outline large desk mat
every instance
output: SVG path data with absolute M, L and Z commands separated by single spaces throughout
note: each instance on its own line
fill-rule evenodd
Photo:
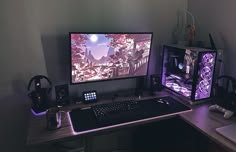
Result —
M 75 109 L 70 112 L 69 111 L 69 116 L 71 124 L 72 124 L 73 130 L 76 133 L 82 134 L 84 133 L 96 131 L 108 128 L 112 128 L 116 127 L 121 126 L 138 123 L 143 122 L 149 122 L 159 118 L 162 118 L 170 116 L 179 114 L 185 112 L 191 111 L 191 108 L 170 97 L 158 97 L 160 98 L 147 99 L 143 101 L 139 101 L 143 103 L 140 105 L 144 107 L 138 110 L 145 114 L 142 114 L 138 111 L 133 111 L 132 115 L 130 115 L 126 117 L 122 117 L 121 119 L 117 118 L 117 117 L 112 120 L 103 122 L 98 122 L 91 108 L 83 109 Z M 154 100 L 158 100 L 161 98 L 167 100 L 169 104 L 168 105 L 158 104 L 154 105 Z

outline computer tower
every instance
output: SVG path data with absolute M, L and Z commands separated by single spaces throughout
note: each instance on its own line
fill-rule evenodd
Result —
M 216 63 L 217 51 L 211 49 L 199 48 L 189 47 L 185 47 L 170 45 L 163 45 L 162 68 L 162 78 L 161 82 L 163 86 L 176 93 L 188 99 L 192 103 L 197 103 L 197 101 L 205 100 L 206 99 L 211 98 L 212 94 L 212 88 L 214 81 L 214 75 L 215 67 Z

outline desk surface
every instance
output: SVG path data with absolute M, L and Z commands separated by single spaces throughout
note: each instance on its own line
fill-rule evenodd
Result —
M 230 151 L 234 151 L 236 152 L 236 144 L 235 144 L 218 134 L 215 130 L 216 128 L 236 123 L 236 119 L 235 117 L 229 120 L 224 119 L 222 114 L 213 112 L 209 112 L 208 109 L 209 104 L 203 104 L 199 105 L 191 106 L 193 110 L 190 112 L 179 114 L 182 119 L 195 128 L 207 136 L 212 140 L 221 145 L 227 150 Z M 66 118 L 62 121 L 62 125 L 60 129 L 50 131 L 46 129 L 46 117 L 45 115 L 36 117 L 34 116 L 30 113 L 29 125 L 28 132 L 27 140 L 26 142 L 27 146 L 32 146 L 37 145 L 64 140 L 68 139 L 69 140 L 74 138 L 80 136 L 80 134 L 76 134 L 74 133 L 69 121 L 68 116 L 69 115 L 65 115 Z M 175 116 L 176 115 L 169 115 L 165 117 L 159 117 L 151 121 L 156 121 L 167 118 Z M 81 107 L 81 105 L 75 105 L 77 106 L 73 106 L 74 109 L 75 108 Z M 71 109 L 72 107 L 67 107 L 63 110 L 67 110 Z M 121 127 L 126 127 L 124 126 L 119 126 L 115 128 L 117 129 Z M 162 95 L 161 96 L 165 94 L 166 93 L 158 95 Z M 141 123 L 137 123 L 136 125 L 138 125 Z M 146 123 L 151 122 L 150 120 Z M 108 128 L 107 130 L 111 129 L 112 128 Z M 132 126 L 135 125 L 134 123 Z
M 57 142 L 57 141 L 69 139 L 74 138 L 78 136 L 84 135 L 88 135 L 101 132 L 104 131 L 109 131 L 117 129 L 121 129 L 121 128 L 129 126 L 133 126 L 160 120 L 175 116 L 176 115 L 181 113 L 175 113 L 163 116 L 157 117 L 154 119 L 148 119 L 144 121 L 138 121 L 134 123 L 120 124 L 113 126 L 109 126 L 101 128 L 88 130 L 89 131 L 85 131 L 78 133 L 74 132 L 70 121 L 68 112 L 65 116 L 65 119 L 63 119 L 62 124 L 60 129 L 52 130 L 47 130 L 46 125 L 46 115 L 38 116 L 34 116 L 30 111 L 29 125 L 27 139 L 26 144 L 29 146 L 38 145 L 47 143 L 52 142 Z M 78 105 L 74 105 L 63 108 L 64 111 L 71 111 L 72 109 L 83 108 L 89 107 L 91 105 L 85 104 L 87 105 L 81 104 L 76 104 Z M 106 100 L 100 101 L 94 104 L 99 104 L 110 102 L 110 99 Z M 164 93 L 160 93 L 156 96 L 165 96 L 168 94 Z M 146 99 L 156 97 L 154 96 L 146 96 L 148 97 L 144 97 L 141 99 Z M 123 99 L 116 99 L 119 100 L 125 100 L 125 98 L 121 98 Z M 132 99 L 134 99 L 133 96 Z
M 219 144 L 224 147 L 227 151 L 231 151 L 236 152 L 236 144 L 228 140 L 216 132 L 216 128 L 222 127 L 225 126 L 232 124 L 236 124 L 236 118 L 234 117 L 228 120 L 227 120 L 223 118 L 223 114 L 209 111 L 208 108 L 210 104 L 202 104 L 200 105 L 192 106 L 193 110 L 192 112 L 181 114 L 180 117 L 189 124 L 218 144 Z

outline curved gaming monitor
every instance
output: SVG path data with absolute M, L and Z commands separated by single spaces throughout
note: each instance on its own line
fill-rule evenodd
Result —
M 116 79 L 129 78 L 143 76 L 147 75 L 148 66 L 152 39 L 152 33 L 87 33 L 69 32 L 70 40 L 70 58 L 71 72 L 70 76 L 72 84 L 108 80 Z

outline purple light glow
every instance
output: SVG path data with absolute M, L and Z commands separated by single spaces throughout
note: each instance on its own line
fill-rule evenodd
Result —
M 200 80 L 199 87 L 200 92 L 205 93 L 203 94 L 207 94 L 209 89 L 210 85 L 207 80 L 202 80 L 201 82 Z
M 204 56 L 203 54 L 202 61 L 203 65 L 206 66 L 212 67 L 214 64 L 214 56 L 212 54 L 208 53 L 207 52 Z
M 198 97 L 198 93 L 196 91 L 195 96 L 196 99 Z
M 190 97 L 191 93 L 191 91 L 186 91 L 188 92 L 184 92 L 183 95 L 186 97 Z
M 178 85 L 174 86 L 173 84 L 173 89 L 178 92 L 180 91 L 181 87 Z
M 74 131 L 71 119 L 69 115 L 69 112 L 67 112 L 67 117 L 69 121 L 69 123 L 71 127 L 72 133 L 73 135 L 77 135 L 78 133 Z
M 212 70 L 207 66 L 201 69 L 201 74 L 200 74 L 202 79 L 207 80 L 209 80 L 207 81 L 211 80 L 212 76 Z
M 178 85 L 177 83 L 169 82 L 164 85 L 170 88 L 179 93 L 180 93 L 186 97 L 189 97 L 191 94 L 191 90 L 190 90 L 183 86 Z
M 195 99 L 200 99 L 210 97 L 211 91 L 212 79 L 214 67 L 215 59 L 215 53 L 207 53 L 203 55 L 199 64 L 200 65 L 199 74 L 198 80 L 196 88 Z
M 31 107 L 31 111 L 34 116 L 40 116 L 45 115 L 47 111 L 42 112 L 38 113 L 36 113 Z
M 174 83 L 169 82 L 167 84 L 166 82 L 166 87 L 167 87 L 171 88 L 173 84 Z
M 212 85 L 216 60 L 216 51 L 199 48 L 194 49 L 190 49 L 183 47 L 168 46 L 164 46 L 163 51 L 162 84 L 172 91 L 180 94 L 186 97 L 195 102 L 195 101 L 205 99 L 211 97 Z
M 183 79 L 182 78 L 176 75 L 172 74 L 169 76 L 177 79 L 179 80 Z
M 173 88 L 178 87 L 180 86 L 176 83 L 173 83 L 172 86 Z
M 181 92 L 185 92 L 189 90 L 188 89 L 184 87 L 182 87 L 181 90 Z
M 184 87 L 181 88 L 181 92 L 182 92 L 184 96 L 189 97 L 191 95 L 191 91 Z

